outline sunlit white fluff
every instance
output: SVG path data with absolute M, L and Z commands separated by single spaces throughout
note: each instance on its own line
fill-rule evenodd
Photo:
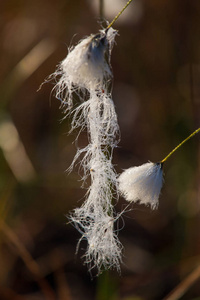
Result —
M 112 72 L 110 68 L 110 56 L 114 41 L 117 31 L 111 28 L 107 30 L 101 30 L 98 34 L 89 36 L 80 41 L 76 46 L 69 49 L 69 52 L 65 59 L 60 63 L 57 69 L 50 77 L 50 79 L 55 78 L 57 82 L 54 88 L 56 96 L 62 103 L 66 110 L 71 109 L 73 102 L 73 92 L 77 92 L 79 97 L 82 97 L 86 92 L 97 89 L 101 90 L 107 85 L 107 81 L 112 77 Z
M 122 250 L 122 246 L 114 230 L 114 219 L 107 215 L 95 221 L 94 226 L 90 227 L 90 229 L 87 233 L 88 247 L 85 255 L 86 261 L 92 267 L 97 267 L 100 274 L 103 266 L 106 269 L 118 268 L 116 269 L 120 272 L 120 266 Z
M 90 176 L 90 185 L 87 191 L 84 203 L 79 208 L 75 208 L 71 213 L 69 217 L 71 221 L 81 234 L 78 246 L 83 239 L 87 239 L 88 245 L 85 255 L 85 261 L 91 269 L 95 267 L 99 275 L 102 265 L 106 268 L 115 268 L 119 269 L 119 263 L 121 259 L 121 252 L 122 248 L 117 236 L 114 231 L 113 224 L 114 209 L 113 206 L 113 193 L 118 199 L 118 192 L 116 188 L 117 182 L 117 175 L 113 167 L 112 160 L 113 151 L 117 144 L 119 135 L 119 128 L 114 105 L 110 92 L 111 86 L 112 73 L 110 63 L 111 52 L 117 31 L 111 28 L 102 30 L 97 34 L 87 37 L 78 43 L 74 48 L 70 49 L 68 55 L 60 64 L 54 74 L 51 75 L 50 79 L 55 79 L 57 83 L 53 89 L 57 97 L 61 102 L 61 106 L 64 110 L 66 116 L 70 115 L 71 119 L 71 131 L 78 129 L 78 136 L 83 130 L 88 132 L 88 145 L 83 148 L 78 148 L 69 171 L 73 169 L 74 165 L 79 164 L 82 178 L 84 184 Z
M 119 129 L 113 102 L 109 95 L 103 94 L 100 96 L 95 94 L 95 92 L 91 92 L 91 98 L 82 104 L 74 111 L 74 115 L 72 123 L 72 128 L 87 128 L 89 144 L 84 149 L 78 149 L 73 161 L 72 167 L 77 161 L 81 157 L 80 164 L 83 170 L 83 180 L 85 181 L 89 175 L 91 184 L 88 189 L 85 200 L 81 207 L 75 209 L 71 214 L 70 218 L 76 228 L 80 231 L 82 235 L 80 240 L 85 239 L 88 241 L 88 245 L 85 256 L 85 261 L 89 266 L 90 269 L 96 267 L 99 275 L 101 268 L 115 268 L 119 269 L 119 263 L 121 259 L 121 245 L 114 231 L 112 222 L 114 213 L 113 210 L 113 193 L 114 191 L 116 198 L 118 194 L 116 189 L 117 181 L 117 175 L 113 167 L 112 160 L 112 152 L 117 143 Z
M 111 98 L 110 94 L 103 93 L 97 96 L 94 90 L 90 95 L 90 99 L 84 102 L 74 109 L 73 114 L 71 125 L 71 131 L 78 128 L 82 131 L 86 128 L 88 133 L 88 138 L 89 144 L 84 148 L 78 149 L 70 168 L 71 171 L 76 162 L 80 159 L 80 164 L 84 171 L 83 180 L 87 179 L 89 175 L 96 177 L 99 172 L 103 174 L 108 174 L 111 170 L 110 176 L 111 176 L 110 180 L 113 182 L 111 174 L 113 169 L 111 159 L 112 161 L 112 154 L 113 150 L 116 146 L 119 139 L 119 129 L 117 117 L 115 110 L 114 104 Z
M 99 276 L 103 269 L 112 269 L 114 268 L 120 271 L 120 265 L 123 247 L 118 238 L 117 233 L 115 233 L 114 224 L 118 217 L 116 219 L 108 215 L 106 211 L 102 209 L 102 205 L 98 215 L 92 211 L 91 212 L 86 219 L 84 214 L 77 219 L 77 215 L 71 215 L 71 220 L 82 235 L 81 240 L 86 239 L 88 243 L 86 252 L 84 256 L 85 258 L 85 263 L 89 265 L 89 270 L 96 269 Z
M 141 204 L 150 205 L 152 209 L 156 208 L 158 205 L 158 201 L 163 182 L 163 178 L 162 163 L 155 163 L 149 162 L 137 167 L 133 167 L 126 170 L 119 176 L 118 180 L 119 186 L 118 185 L 119 190 L 127 201 L 134 202 L 140 202 Z

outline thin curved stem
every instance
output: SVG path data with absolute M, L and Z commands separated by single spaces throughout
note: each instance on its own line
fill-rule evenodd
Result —
M 132 1 L 133 0 L 129 0 L 123 8 L 115 17 L 107 27 L 106 30 L 108 30 L 116 21 L 124 11 L 129 5 Z
M 190 139 L 196 134 L 200 131 L 200 128 L 199 128 L 196 130 L 189 136 L 184 140 L 170 152 L 160 163 L 164 163 L 173 153 L 177 150 L 186 142 Z

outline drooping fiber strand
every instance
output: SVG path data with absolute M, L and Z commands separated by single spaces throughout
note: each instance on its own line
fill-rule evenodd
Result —
M 117 145 L 119 134 L 119 129 L 117 117 L 109 88 L 111 83 L 112 75 L 110 64 L 111 51 L 113 46 L 115 37 L 117 32 L 111 28 L 100 31 L 98 34 L 87 37 L 70 50 L 67 56 L 61 63 L 56 71 L 51 77 L 56 79 L 56 84 L 54 88 L 56 96 L 61 102 L 61 106 L 66 114 L 70 114 L 72 119 L 71 126 L 71 131 L 77 128 L 80 132 L 87 129 L 88 137 L 88 145 L 82 149 L 78 149 L 69 170 L 72 170 L 75 164 L 79 163 L 82 170 L 82 180 L 85 181 L 90 177 L 90 186 L 87 191 L 85 200 L 81 207 L 74 209 L 70 216 L 71 221 L 81 234 L 80 241 L 85 238 L 88 243 L 85 255 L 85 261 L 89 266 L 90 269 L 96 267 L 99 274 L 102 268 L 120 268 L 121 254 L 122 248 L 114 229 L 114 210 L 112 201 L 118 198 L 118 193 L 116 188 L 117 182 L 117 176 L 112 164 L 112 160 L 113 150 Z M 75 93 L 79 97 L 80 101 L 79 105 L 74 105 L 74 97 Z

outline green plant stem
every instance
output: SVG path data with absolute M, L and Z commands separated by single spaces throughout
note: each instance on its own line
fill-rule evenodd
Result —
M 189 136 L 184 140 L 170 152 L 160 163 L 163 164 L 173 153 L 177 150 L 186 142 L 190 139 L 196 134 L 200 131 L 200 128 L 199 128 L 196 130 Z
M 106 30 L 108 30 L 115 22 L 120 16 L 129 5 L 132 1 L 133 0 L 129 0 L 123 8 L 115 17 L 107 27 Z

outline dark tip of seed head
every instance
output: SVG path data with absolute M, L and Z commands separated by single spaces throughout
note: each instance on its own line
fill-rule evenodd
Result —
M 155 164 L 160 167 L 161 171 L 163 168 L 163 163 L 162 162 L 159 162 Z
M 109 29 L 110 28 L 106 28 L 105 30 L 105 34 L 107 34 Z
M 106 35 L 97 34 L 97 36 L 96 34 L 92 40 L 92 46 L 97 48 L 101 46 L 104 46 L 106 41 Z
M 88 59 L 90 59 L 92 54 L 93 53 L 97 55 L 101 53 L 102 51 L 102 54 L 105 52 L 107 44 L 107 38 L 105 34 L 96 34 L 92 39 L 89 45 L 89 46 L 87 54 Z

